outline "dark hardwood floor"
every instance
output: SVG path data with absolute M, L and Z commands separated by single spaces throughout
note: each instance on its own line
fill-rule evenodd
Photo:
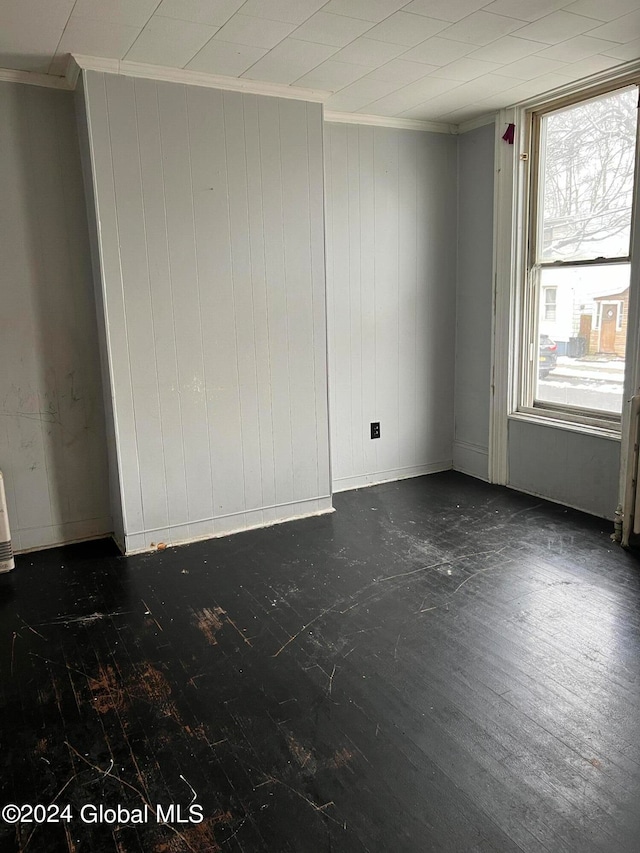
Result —
M 1 804 L 71 805 L 59 823 L 0 822 L 0 850 L 173 853 L 177 851 L 371 851 L 610 853 L 640 850 L 640 572 L 637 558 L 609 542 L 610 524 L 451 472 L 337 495 L 334 514 L 143 556 L 123 558 L 105 541 L 18 557 L 16 571 L 0 580 Z M 90 805 L 130 809 L 147 823 L 94 823 Z M 181 806 L 169 827 L 158 823 L 171 803 Z

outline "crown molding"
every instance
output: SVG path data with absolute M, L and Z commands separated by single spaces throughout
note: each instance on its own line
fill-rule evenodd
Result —
M 640 75 L 640 60 L 634 60 L 613 67 L 593 75 L 573 81 L 544 93 L 527 98 L 510 105 L 509 107 L 532 109 L 539 106 L 550 105 L 555 101 L 570 97 L 576 94 L 588 93 L 592 88 L 595 95 L 600 87 L 609 87 L 613 84 L 618 83 L 622 86 L 626 83 L 637 83 Z
M 75 90 L 81 71 L 81 66 L 76 60 L 73 55 L 69 55 L 68 58 L 65 70 L 65 78 L 70 89 Z
M 457 126 L 457 133 L 460 134 L 468 132 L 484 126 L 491 125 L 495 123 L 497 115 L 497 112 L 493 112 L 461 123 Z
M 381 116 L 356 113 L 348 113 L 324 110 L 324 118 L 325 122 L 368 125 L 373 126 L 451 134 L 456 133 L 456 126 L 452 124 Z
M 72 54 L 69 59 L 66 76 L 69 81 L 73 80 L 74 86 L 81 69 L 175 83 L 275 97 L 321 103 L 333 94 L 327 91 L 296 87 L 283 84 L 265 82 L 243 78 L 220 76 L 190 70 L 138 63 L 122 60 L 95 57 Z
M 54 76 L 46 74 L 23 71 L 11 69 L 0 68 L 0 82 L 10 82 L 43 87 L 66 90 L 70 88 L 65 77 Z

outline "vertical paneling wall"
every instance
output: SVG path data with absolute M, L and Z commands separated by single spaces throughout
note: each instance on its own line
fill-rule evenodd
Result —
M 455 379 L 455 425 L 453 457 L 455 469 L 486 480 L 488 476 L 488 459 L 493 281 L 493 196 L 495 128 L 493 123 L 458 136 L 458 234 Z
M 4 475 L 14 548 L 24 550 L 111 533 L 101 382 L 83 192 L 72 93 L 0 82 L 0 289 L 3 298 L 0 313 L 0 467 Z
M 126 551 L 150 548 L 153 543 L 186 541 L 330 509 L 326 360 L 322 122 L 320 105 L 88 72 L 84 81 L 99 240 L 102 294 Z
M 618 484 L 620 460 L 620 441 L 517 420 L 510 420 L 508 432 L 509 484 L 513 488 L 582 510 L 602 518 L 613 519 L 618 500 Z
M 329 349 L 331 432 L 333 487 L 338 490 L 450 468 L 452 460 L 456 255 L 456 138 L 450 135 L 329 123 L 325 127 L 327 219 L 327 280 L 330 341 Z M 370 440 L 370 422 L 381 421 L 381 439 Z

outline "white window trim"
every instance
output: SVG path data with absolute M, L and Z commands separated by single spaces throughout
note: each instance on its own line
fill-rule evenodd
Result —
M 627 352 L 622 420 L 613 427 L 606 420 L 600 424 L 590 417 L 587 422 L 571 416 L 564 420 L 546 417 L 544 411 L 526 412 L 518 411 L 516 375 L 520 369 L 521 295 L 520 281 L 524 273 L 523 234 L 529 190 L 525 164 L 520 155 L 526 152 L 521 134 L 527 110 L 564 99 L 572 100 L 577 96 L 594 96 L 614 86 L 637 82 L 640 71 L 640 60 L 618 67 L 615 72 L 607 72 L 504 109 L 497 114 L 495 132 L 494 230 L 492 339 L 490 431 L 489 440 L 489 481 L 508 485 L 508 425 L 510 419 L 546 424 L 550 427 L 569 430 L 619 441 L 622 435 L 621 484 L 625 477 L 628 424 L 628 399 L 640 391 L 640 258 L 632 267 L 627 322 Z M 637 185 L 630 245 L 640 246 L 640 217 L 637 213 L 639 188 Z M 501 139 L 510 122 L 515 124 L 514 145 L 509 145 Z M 640 144 L 636 153 L 640 157 Z

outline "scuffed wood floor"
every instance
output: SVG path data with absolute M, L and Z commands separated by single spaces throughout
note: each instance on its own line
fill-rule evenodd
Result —
M 338 495 L 335 514 L 134 558 L 121 558 L 107 541 L 19 557 L 16 573 L 0 580 L 1 756 L 0 804 L 71 804 L 73 819 L 56 824 L 0 823 L 0 850 L 172 853 L 179 851 L 344 851 L 348 853 L 510 851 L 573 853 L 640 851 L 640 575 L 637 559 L 610 543 L 607 523 L 450 472 Z M 83 804 L 151 810 L 146 824 L 84 824 L 78 817 Z M 157 808 L 201 806 L 203 822 L 157 824 Z

